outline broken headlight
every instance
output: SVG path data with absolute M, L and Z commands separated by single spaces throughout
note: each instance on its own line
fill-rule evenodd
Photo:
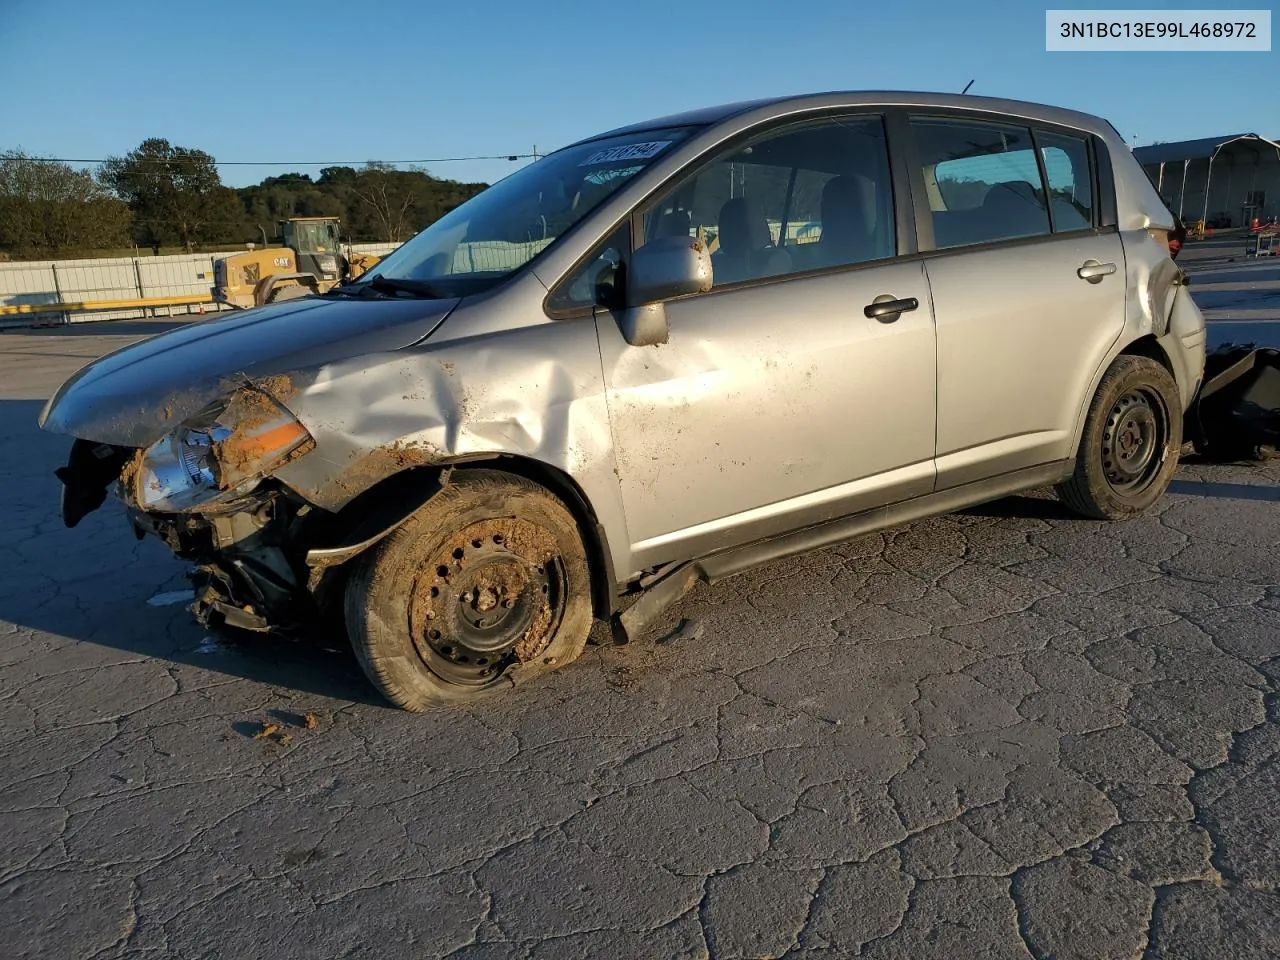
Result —
M 289 411 L 265 393 L 247 388 L 236 393 L 227 404 L 211 407 L 143 451 L 131 481 L 134 500 L 144 511 L 181 512 L 230 501 L 252 490 L 270 470 L 308 451 L 315 444 L 308 432 Z

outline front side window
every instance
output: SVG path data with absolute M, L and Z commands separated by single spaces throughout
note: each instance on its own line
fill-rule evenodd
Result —
M 710 246 L 715 287 L 826 268 L 851 265 L 893 256 L 896 250 L 892 191 L 883 123 L 879 116 L 814 121 L 776 131 L 737 146 L 703 164 L 647 210 L 644 220 L 644 239 L 677 235 L 699 238 Z
M 662 157 L 697 128 L 685 127 L 656 129 L 594 140 L 562 149 L 510 175 L 448 213 L 380 262 L 367 276 L 370 283 L 378 277 L 415 283 L 442 296 L 458 296 L 488 288 L 520 268 L 619 190 L 629 180 Z
M 1049 234 L 1051 226 L 1030 129 L 1016 126 L 963 120 L 912 117 L 911 125 L 918 147 L 937 247 L 944 248 Z

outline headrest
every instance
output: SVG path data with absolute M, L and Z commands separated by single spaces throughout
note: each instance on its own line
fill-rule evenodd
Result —
M 768 224 L 763 216 L 757 213 L 756 206 L 743 196 L 727 200 L 720 210 L 719 227 L 719 248 L 729 255 L 737 255 L 769 246 L 770 238 Z

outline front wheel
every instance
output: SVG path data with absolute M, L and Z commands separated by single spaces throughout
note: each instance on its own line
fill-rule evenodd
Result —
M 357 562 L 345 589 L 345 618 L 355 652 L 371 682 L 393 703 L 411 711 L 464 703 L 509 687 L 516 671 L 525 676 L 557 668 L 575 660 L 584 649 L 592 621 L 591 594 L 587 560 L 575 520 L 557 498 L 532 481 L 494 471 L 478 470 L 454 473 L 451 482 L 402 525 Z
M 1148 357 L 1124 355 L 1118 358 L 1104 374 L 1089 410 L 1072 477 L 1056 487 L 1059 498 L 1072 510 L 1086 517 L 1110 520 L 1128 519 L 1145 511 L 1164 495 L 1176 470 L 1182 442 L 1182 419 L 1179 392 L 1173 377 L 1165 367 Z

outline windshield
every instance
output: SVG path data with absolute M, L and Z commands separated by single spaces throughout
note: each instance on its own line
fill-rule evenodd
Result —
M 492 285 L 524 265 L 641 171 L 690 134 L 691 127 L 647 130 L 578 144 L 553 153 L 501 180 L 444 216 L 382 260 L 369 277 L 427 282 L 444 297 L 476 292 Z
M 318 253 L 333 252 L 336 248 L 335 238 L 336 230 L 331 222 L 298 222 L 286 223 L 285 227 L 287 244 L 300 253 Z

